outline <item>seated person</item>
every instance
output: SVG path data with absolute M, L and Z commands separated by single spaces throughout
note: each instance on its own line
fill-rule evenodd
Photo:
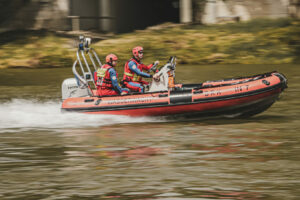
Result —
M 132 49 L 133 56 L 131 59 L 126 62 L 124 72 L 123 80 L 123 84 L 128 88 L 133 91 L 136 91 L 142 93 L 144 92 L 144 87 L 148 85 L 149 83 L 143 80 L 142 81 L 142 77 L 148 78 L 152 78 L 152 76 L 153 75 L 143 72 L 143 70 L 150 71 L 153 66 L 158 64 L 159 62 L 160 61 L 155 61 L 155 63 L 148 66 L 144 65 L 141 61 L 143 57 L 143 47 L 138 46 Z M 154 79 L 158 79 L 157 74 L 153 76 Z
M 113 54 L 110 54 L 106 56 L 106 64 L 101 67 L 101 68 L 97 70 L 97 79 L 96 83 L 97 87 L 97 92 L 99 96 L 101 96 L 122 95 L 127 94 L 129 90 L 125 88 L 121 88 L 119 85 L 118 80 L 118 75 L 114 67 L 117 65 L 118 60 L 117 56 Z

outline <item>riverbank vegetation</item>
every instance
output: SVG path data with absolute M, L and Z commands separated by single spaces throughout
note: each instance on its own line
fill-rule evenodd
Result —
M 73 40 L 67 37 L 58 35 L 54 33 L 46 31 L 11 31 L 0 34 L 0 68 L 15 67 L 67 67 L 71 65 L 73 61 L 73 55 L 75 51 L 75 45 L 70 45 Z
M 257 19 L 247 22 L 233 23 L 214 25 L 181 25 L 168 23 L 125 34 L 119 34 L 112 36 L 108 39 L 95 42 L 93 46 L 99 54 L 103 61 L 106 54 L 111 53 L 116 53 L 120 59 L 120 66 L 131 57 L 131 51 L 132 47 L 139 45 L 144 47 L 145 55 L 144 63 L 149 63 L 157 60 L 166 61 L 171 55 L 176 55 L 180 64 L 273 64 L 296 63 L 300 63 L 300 22 L 290 19 L 279 19 L 275 20 L 265 19 Z M 76 38 L 60 34 L 43 31 L 27 31 L 25 32 L 15 31 L 0 34 L 0 68 L 13 67 L 70 67 L 75 58 L 76 46 Z

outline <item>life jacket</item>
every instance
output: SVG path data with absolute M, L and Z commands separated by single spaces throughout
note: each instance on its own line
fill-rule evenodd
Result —
M 113 67 L 107 64 L 106 64 L 104 65 L 100 68 L 97 71 L 97 86 L 101 88 L 102 89 L 113 89 L 112 81 L 111 80 L 110 76 L 109 69 Z
M 141 70 L 140 67 L 141 64 L 136 60 L 133 58 L 132 58 L 126 62 L 124 71 L 123 80 L 123 81 L 128 82 L 138 82 L 142 80 L 142 77 L 138 75 L 132 71 L 130 70 L 129 66 L 129 62 L 132 61 L 136 64 L 137 68 Z

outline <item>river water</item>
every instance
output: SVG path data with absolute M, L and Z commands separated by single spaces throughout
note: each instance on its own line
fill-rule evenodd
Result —
M 134 118 L 123 116 L 89 115 L 72 113 L 62 114 L 60 110 L 61 83 L 65 78 L 72 77 L 71 69 L 4 69 L 0 71 L 0 199 L 111 199 L 142 200 L 151 199 L 162 200 L 255 199 L 300 199 L 300 193 L 300 70 L 299 65 L 232 65 L 183 66 L 177 65 L 176 81 L 184 83 L 198 83 L 203 81 L 251 75 L 277 70 L 288 77 L 288 87 L 274 105 L 263 113 L 248 119 L 207 119 L 171 120 L 160 118 Z

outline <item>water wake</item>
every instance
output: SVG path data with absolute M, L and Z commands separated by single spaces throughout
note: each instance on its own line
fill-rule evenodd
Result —
M 41 128 L 43 129 L 70 128 L 93 127 L 97 127 L 105 125 L 125 123 L 155 122 L 158 119 L 145 117 L 138 118 L 134 118 L 126 116 L 108 115 L 98 115 L 75 113 L 61 113 L 60 107 L 61 103 L 57 101 L 39 102 L 34 100 L 14 99 L 12 101 L 0 104 L 0 132 L 6 132 L 12 129 L 31 129 Z

